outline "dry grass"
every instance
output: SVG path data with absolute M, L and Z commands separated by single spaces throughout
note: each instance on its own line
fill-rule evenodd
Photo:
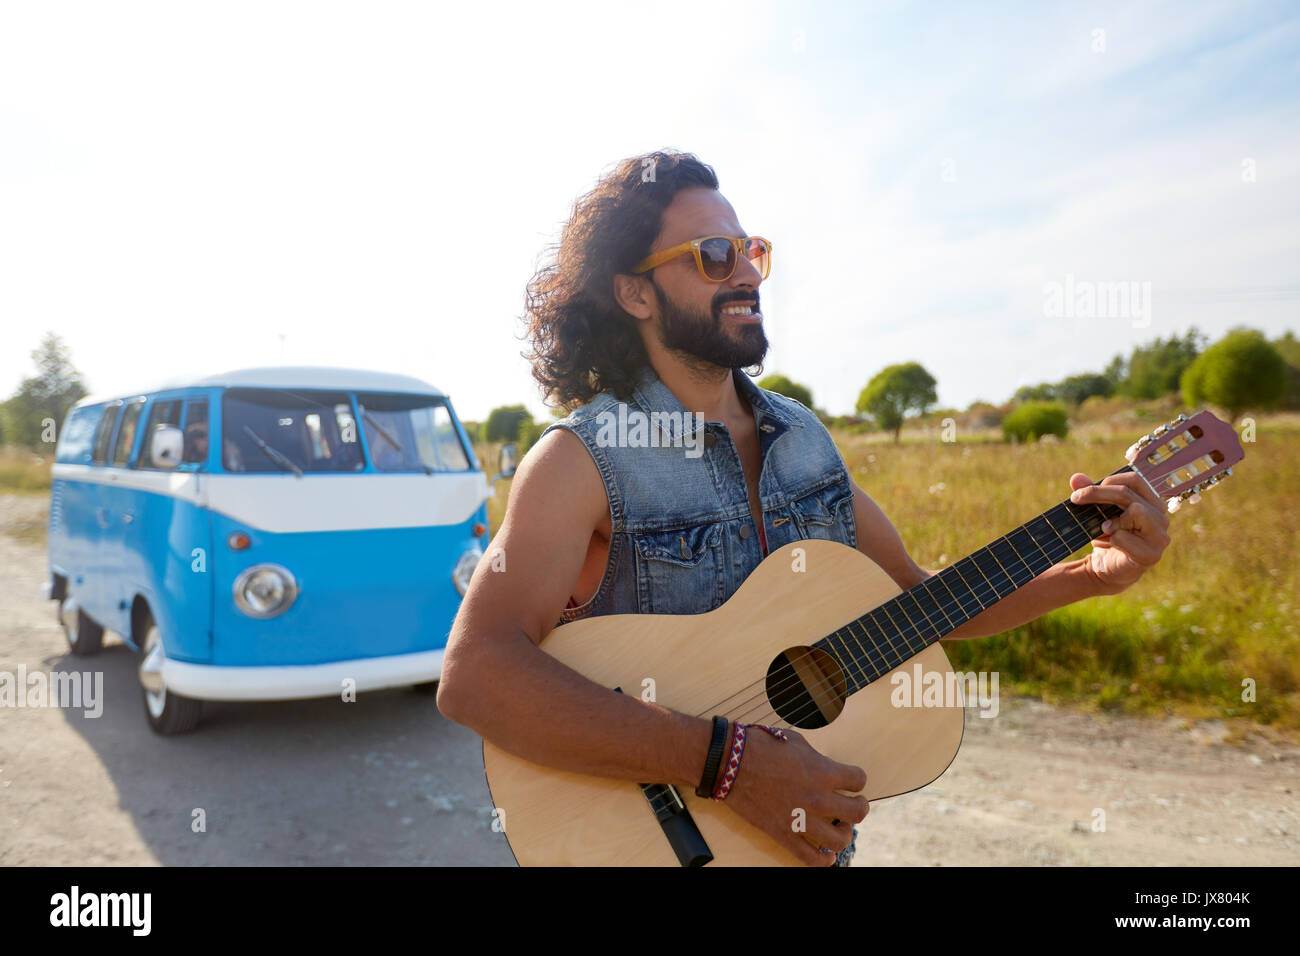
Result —
M 5 445 L 0 447 L 0 491 L 15 493 L 48 494 L 51 480 L 50 473 L 53 458 L 52 454 L 39 454 L 28 449 Z
M 1241 717 L 1300 728 L 1300 635 L 1295 616 L 1300 597 L 1300 573 L 1290 560 L 1300 536 L 1297 493 L 1300 488 L 1300 432 L 1264 423 L 1233 477 L 1175 515 L 1171 531 L 1173 542 L 1161 563 L 1121 596 L 1086 601 L 1058 610 L 1002 636 L 948 645 L 957 669 L 999 671 L 1004 686 L 1051 700 L 1070 700 L 1131 712 L 1167 711 L 1197 716 Z M 1093 430 L 1086 439 L 1026 446 L 922 443 L 886 445 L 845 440 L 841 446 L 855 478 L 893 521 L 914 559 L 932 569 L 948 564 L 1068 496 L 1068 475 L 1080 470 L 1096 480 L 1123 464 L 1122 451 L 1137 435 L 1127 431 L 1106 439 Z M 1243 702 L 1243 681 L 1254 681 L 1255 702 Z

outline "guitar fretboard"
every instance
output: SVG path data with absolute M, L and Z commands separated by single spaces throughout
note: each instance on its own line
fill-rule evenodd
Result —
M 1121 507 L 1110 505 L 1077 505 L 1067 500 L 840 628 L 813 645 L 834 655 L 846 677 L 848 694 L 853 693 L 900 665 L 1101 535 L 1101 523 L 1122 513 Z

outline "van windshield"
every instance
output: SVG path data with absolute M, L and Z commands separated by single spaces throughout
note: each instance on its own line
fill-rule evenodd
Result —
M 444 400 L 429 396 L 361 393 L 357 396 L 362 428 L 373 467 L 380 471 L 423 471 L 427 473 L 470 470 L 471 465 L 454 424 L 451 412 Z
M 224 393 L 222 404 L 222 463 L 224 470 L 235 472 L 349 472 L 364 469 L 364 462 L 350 400 L 346 393 L 321 391 L 293 391 L 262 389 L 231 389 Z

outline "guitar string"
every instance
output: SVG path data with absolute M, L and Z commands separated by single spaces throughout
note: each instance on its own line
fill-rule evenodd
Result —
M 843 652 L 849 661 L 856 666 L 861 676 L 857 676 L 838 654 L 832 655 L 839 661 L 841 674 L 846 684 L 850 681 L 859 685 L 854 688 L 854 692 L 896 668 L 923 651 L 934 641 L 926 641 L 927 632 L 939 631 L 923 604 L 913 596 L 912 600 L 925 618 L 924 624 L 912 619 L 903 605 L 899 603 L 897 608 L 906 623 L 900 626 L 886 610 L 886 614 L 894 626 L 893 634 L 875 619 L 875 612 L 886 606 L 882 605 L 862 617 L 869 617 L 884 640 L 886 648 L 900 659 L 895 663 L 891 663 L 888 656 L 874 640 L 859 618 L 844 625 L 823 639 L 829 643 L 830 637 L 839 637 Z M 966 585 L 966 592 L 976 599 L 982 610 L 1001 600 L 1054 564 L 1050 557 L 1042 553 L 1049 563 L 1036 572 L 1029 561 L 1021 557 L 1008 540 L 1015 557 L 1005 553 L 994 557 L 1002 557 L 1011 567 L 1010 571 L 998 560 L 999 567 L 1003 574 L 1014 587 L 1005 594 L 1001 594 L 975 562 L 971 560 L 971 565 L 984 579 L 983 583 L 978 583 L 974 586 Z M 791 678 L 767 691 L 765 681 L 757 682 L 739 690 L 718 702 L 717 707 L 753 688 L 763 688 L 745 700 L 727 706 L 727 710 L 741 709 L 739 716 L 743 717 L 753 709 L 751 702 L 758 701 L 760 707 L 768 706 L 772 697 L 796 688 L 802 679 L 796 674 Z M 811 696 L 814 691 L 827 691 L 833 696 L 840 696 L 836 676 L 823 674 L 823 678 L 805 685 L 809 691 L 808 704 L 801 710 L 795 710 L 787 717 L 781 717 L 797 727 L 797 723 L 821 708 Z M 932 604 L 951 623 L 947 611 L 954 610 L 962 614 L 968 613 L 954 593 L 952 602 L 937 599 L 927 589 L 926 594 Z M 877 653 L 875 660 L 850 629 L 856 623 L 871 642 Z M 849 629 L 849 634 L 859 646 L 863 653 L 861 657 L 854 653 L 845 640 L 841 632 Z M 1012 571 L 1026 570 L 1030 574 L 1022 581 L 1018 581 Z M 759 710 L 760 714 L 779 716 L 774 709 Z M 919 649 L 912 646 L 912 637 L 918 638 L 922 645 Z M 908 593 L 903 593 L 885 603 L 893 603 Z M 899 647 L 898 637 L 902 638 L 906 653 Z M 986 598 L 991 594 L 994 599 L 986 604 L 981 598 Z M 876 659 L 885 665 L 883 670 L 877 665 Z M 864 662 L 875 675 L 868 677 L 868 670 Z M 1043 547 L 1034 542 L 1041 552 Z M 958 576 L 964 581 L 959 569 Z
M 1066 503 L 1062 503 L 1049 511 L 990 543 L 978 552 L 956 562 L 949 567 L 956 567 L 966 562 L 981 575 L 974 586 L 967 584 L 965 591 L 975 598 L 977 603 L 981 605 L 981 611 L 970 614 L 971 618 L 1001 600 L 1046 570 L 1055 563 L 1027 528 L 1041 518 L 1046 519 L 1047 515 L 1065 507 Z M 877 679 L 922 651 L 928 646 L 924 638 L 925 628 L 912 619 L 900 602 L 897 608 L 906 620 L 906 625 L 897 625 L 890 616 L 891 622 L 895 624 L 895 636 L 901 636 L 909 652 L 906 656 L 901 653 L 888 629 L 882 627 L 874 618 L 875 611 L 884 608 L 884 603 L 861 617 L 870 616 L 885 641 L 886 647 L 899 657 L 899 661 L 891 665 L 887 655 L 874 641 L 865 626 L 859 625 L 877 651 L 879 660 L 888 666 L 880 672 L 871 655 L 855 636 L 850 633 L 864 653 L 860 659 L 840 637 L 849 660 L 856 665 L 861 676 L 866 677 L 867 671 L 863 664 L 864 660 L 873 670 L 878 671 L 873 678 L 862 681 L 860 686 L 864 686 L 873 680 Z M 1035 571 L 1029 562 L 1019 552 L 1008 537 L 1021 530 L 1025 530 L 1030 540 L 1049 563 L 1039 571 Z M 998 565 L 1001 572 L 1014 587 L 1005 594 L 1000 594 L 985 572 L 974 559 L 976 555 L 986 551 Z M 714 712 L 733 698 L 753 688 L 764 688 L 740 704 L 744 705 L 759 697 L 767 699 L 766 680 L 755 682 L 728 695 L 703 713 L 698 715 L 702 717 Z M 953 601 L 949 602 L 935 598 L 927 589 L 926 594 L 932 604 L 952 623 L 947 611 L 954 610 L 963 615 L 967 613 L 957 597 L 953 595 Z M 1017 565 L 1022 569 L 1029 572 L 1029 576 L 1023 581 L 1017 581 L 998 558 L 1005 559 L 1015 571 Z M 772 689 L 773 694 L 791 690 L 801 681 L 796 674 L 792 679 L 787 679 L 784 684 L 775 685 Z M 831 651 L 833 656 L 838 659 L 842 671 L 847 679 L 857 683 L 859 678 L 854 677 L 853 672 L 835 652 L 832 646 Z M 922 612 L 922 616 L 926 618 L 931 630 L 937 629 L 924 608 L 913 594 L 912 600 Z M 1089 540 L 1096 535 L 1079 521 L 1077 516 L 1067 510 L 1077 525 L 1079 530 L 1089 535 Z M 840 635 L 840 631 L 860 622 L 859 617 L 838 628 L 830 635 L 825 636 L 823 640 Z M 832 678 L 827 678 L 814 685 L 819 689 L 833 688 Z M 1068 548 L 1069 544 L 1048 519 L 1045 523 Z M 919 650 L 911 646 L 910 637 L 919 637 L 923 643 Z M 888 600 L 886 604 L 895 602 L 909 594 L 912 588 Z M 999 545 L 1004 543 L 1010 549 L 1010 553 L 1004 552 L 1000 554 L 994 550 Z M 993 600 L 986 603 L 981 598 L 987 597 L 990 593 L 994 596 Z M 801 719 L 812 711 L 796 715 L 797 719 Z M 958 576 L 965 584 L 965 579 L 958 568 Z M 1067 528 L 1067 533 L 1073 534 L 1075 530 Z M 1076 547 L 1067 552 L 1067 556 L 1078 548 Z M 996 579 L 998 572 L 991 572 Z M 1030 552 L 1032 558 L 1036 557 Z M 947 588 L 951 594 L 951 588 Z
M 975 598 L 982 610 L 969 616 L 972 617 L 1013 593 L 1056 563 L 1046 552 L 1041 544 L 1027 530 L 1029 525 L 1033 524 L 1039 519 L 1036 518 L 985 546 L 981 551 L 989 553 L 994 559 L 1002 573 L 1013 586 L 1006 594 L 1000 594 L 985 572 L 974 559 L 974 554 L 961 559 L 949 567 L 956 567 L 966 561 L 980 574 L 980 578 L 975 585 L 967 585 L 966 592 Z M 862 683 L 861 688 L 910 660 L 930 646 L 933 642 L 926 643 L 922 627 L 907 614 L 900 604 L 899 610 L 903 614 L 906 625 L 898 626 L 895 634 L 891 635 L 875 622 L 888 648 L 900 657 L 899 661 Z M 799 729 L 797 723 L 821 708 L 811 697 L 811 690 L 827 690 L 832 694 L 839 696 L 833 677 L 824 674 L 822 679 L 806 686 L 809 690 L 810 705 L 801 712 L 796 711 L 789 717 L 783 717 L 771 708 L 760 712 L 760 716 L 768 714 L 779 719 L 770 722 L 780 725 L 782 722 L 792 729 Z M 1040 570 L 1035 571 L 1029 560 L 1023 558 L 1008 537 L 1023 529 L 1027 531 L 1031 541 L 1049 563 Z M 744 715 L 754 707 L 747 707 L 753 700 L 760 700 L 759 707 L 770 703 L 769 691 L 764 690 L 741 702 L 742 710 L 736 714 L 733 707 L 724 708 L 724 715 L 731 719 L 740 720 L 746 718 L 741 722 L 752 722 Z M 951 603 L 936 599 L 927 590 L 927 595 L 933 603 L 946 617 L 949 610 L 954 610 L 963 614 L 967 613 L 961 604 L 959 598 L 948 588 L 953 598 Z M 660 798 L 650 798 L 651 807 L 657 812 L 673 799 L 669 793 L 663 793 Z M 760 681 L 739 690 L 720 701 L 718 705 L 754 687 L 765 687 L 766 681 Z M 1075 515 L 1067 510 L 1078 526 L 1078 530 L 1088 535 L 1090 541 L 1095 535 Z M 791 689 L 802 681 L 796 674 L 792 680 L 787 680 L 784 687 L 778 686 L 775 691 Z M 902 636 L 905 645 L 910 653 L 904 657 L 893 639 L 898 636 Z M 1044 521 L 1067 548 L 1070 544 L 1050 522 Z M 857 665 L 864 678 L 867 672 L 862 666 L 862 661 L 853 655 L 849 649 L 849 658 Z M 909 636 L 919 637 L 923 645 L 920 650 L 911 647 Z M 1011 553 L 997 554 L 994 549 L 1004 541 Z M 889 665 L 888 657 L 872 641 L 878 652 L 882 663 Z M 1029 573 L 1022 581 L 1018 581 L 1012 572 L 1017 570 Z M 874 671 L 878 669 L 863 647 L 864 658 Z M 836 629 L 830 637 L 857 622 L 860 618 Z M 929 621 L 924 607 L 914 596 L 913 601 Z M 1064 507 L 1064 503 L 1038 517 L 1045 519 L 1051 512 Z M 909 592 L 903 592 L 885 603 L 895 602 Z M 711 712 L 716 713 L 719 708 L 716 705 L 697 717 Z M 846 669 L 845 674 L 846 678 L 852 679 L 852 671 Z M 874 620 L 874 612 L 884 604 L 862 616 L 872 615 Z M 999 557 L 1012 566 L 1009 571 Z M 993 600 L 986 602 L 980 598 L 986 598 L 992 594 Z M 958 577 L 964 584 L 965 579 L 958 570 Z M 1066 528 L 1067 534 L 1074 534 L 1075 530 Z M 1099 506 L 1095 506 L 1102 515 L 1106 514 Z M 1066 556 L 1079 548 L 1075 547 L 1070 549 Z M 869 633 L 863 628 L 864 633 L 870 638 Z M 990 572 L 996 580 L 996 572 Z M 930 621 L 932 630 L 934 624 Z M 1091 518 L 1096 519 L 1095 513 Z M 1030 552 L 1032 558 L 1034 553 Z

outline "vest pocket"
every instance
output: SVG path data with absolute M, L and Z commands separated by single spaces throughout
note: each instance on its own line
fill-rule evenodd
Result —
M 670 530 L 631 534 L 636 549 L 640 613 L 669 613 L 684 614 L 703 613 L 720 605 L 725 598 L 725 569 L 722 557 L 722 524 L 713 523 Z
M 792 502 L 791 508 L 803 538 L 834 540 L 843 543 L 852 543 L 853 521 L 852 517 L 853 497 L 852 489 L 845 487 L 843 483 L 835 483 Z

